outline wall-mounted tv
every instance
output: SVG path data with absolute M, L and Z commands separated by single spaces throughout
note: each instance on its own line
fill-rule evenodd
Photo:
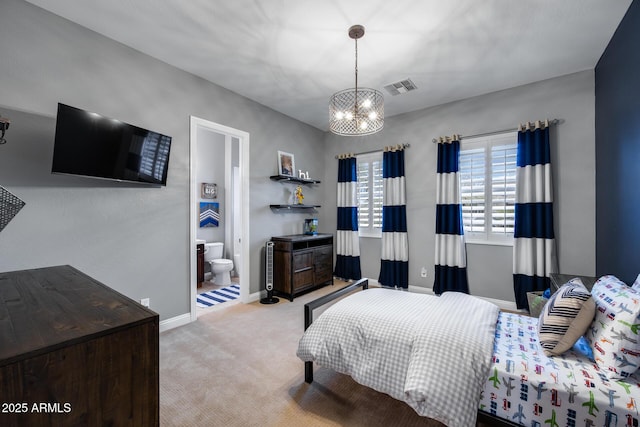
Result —
M 171 141 L 171 137 L 77 108 L 59 103 L 57 114 L 52 169 L 52 173 L 78 175 L 95 178 L 166 186 Z

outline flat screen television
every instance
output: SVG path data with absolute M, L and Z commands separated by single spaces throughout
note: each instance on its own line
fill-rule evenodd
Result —
M 172 138 L 168 136 L 74 107 L 59 103 L 57 114 L 52 169 L 52 173 L 75 175 L 126 182 L 144 183 L 165 186 L 167 181 L 167 177 L 170 149 Z

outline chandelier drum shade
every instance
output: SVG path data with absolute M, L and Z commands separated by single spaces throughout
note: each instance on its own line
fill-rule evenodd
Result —
M 374 89 L 363 87 L 358 87 L 358 57 L 357 42 L 364 34 L 364 27 L 360 25 L 354 25 L 349 30 L 349 37 L 355 40 L 355 87 L 337 92 L 331 97 L 329 107 L 329 128 L 332 133 L 345 136 L 361 136 L 373 134 L 381 130 L 384 124 L 384 101 L 382 93 Z

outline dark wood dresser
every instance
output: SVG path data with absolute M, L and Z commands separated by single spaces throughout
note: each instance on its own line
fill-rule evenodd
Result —
M 274 237 L 270 238 L 274 245 L 274 293 L 288 298 L 291 302 L 295 296 L 328 284 L 333 284 L 333 275 L 332 271 L 333 259 L 333 236 L 329 234 L 320 234 L 316 235 L 293 235 Z
M 70 266 L 58 266 L 38 269 L 0 273 L 0 426 L 159 426 L 159 318 L 157 314 Z

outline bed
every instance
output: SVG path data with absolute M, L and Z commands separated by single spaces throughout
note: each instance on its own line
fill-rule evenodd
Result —
M 313 363 L 347 374 L 359 383 L 407 403 L 419 414 L 451 426 L 474 426 L 477 420 L 492 426 L 621 426 L 639 426 L 639 417 L 637 403 L 640 398 L 640 383 L 634 374 L 624 379 L 610 380 L 586 352 L 576 346 L 560 356 L 547 357 L 541 350 L 537 332 L 537 318 L 501 311 L 491 303 L 463 294 L 448 292 L 439 297 L 384 289 L 368 289 L 368 281 L 364 279 L 305 305 L 305 332 L 300 341 L 297 354 L 305 363 L 305 381 L 313 382 Z M 342 299 L 327 308 L 314 323 L 313 312 L 338 298 Z M 392 305 L 391 313 L 380 314 L 378 306 L 384 299 L 384 305 Z M 363 292 L 352 292 L 362 286 Z

